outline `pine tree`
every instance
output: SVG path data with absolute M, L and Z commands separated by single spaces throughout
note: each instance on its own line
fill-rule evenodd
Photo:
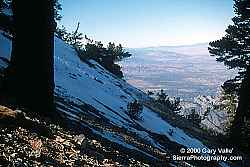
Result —
M 222 39 L 211 42 L 210 43 L 209 51 L 212 56 L 217 56 L 217 61 L 222 62 L 230 68 L 235 68 L 239 70 L 239 75 L 234 79 L 242 81 L 240 86 L 239 95 L 239 103 L 234 120 L 232 124 L 230 135 L 233 143 L 238 144 L 242 149 L 246 150 L 250 148 L 249 142 L 250 140 L 250 132 L 248 127 L 247 127 L 250 120 L 250 59 L 250 0 L 235 0 L 234 8 L 235 16 L 232 20 L 234 25 L 229 25 L 226 31 L 226 35 Z
M 68 34 L 65 26 L 61 26 L 61 28 L 59 27 L 56 28 L 56 33 L 57 37 L 65 41 L 66 41 L 67 37 L 67 33 Z
M 163 89 L 161 89 L 159 94 L 158 92 L 157 95 L 157 101 L 158 101 L 163 104 L 165 103 L 167 96 Z
M 219 40 L 213 41 L 208 44 L 210 44 L 209 51 L 212 56 L 217 56 L 217 61 L 222 62 L 227 66 L 232 69 L 232 68 L 236 68 L 239 69 L 239 79 L 240 79 L 244 78 L 248 65 L 249 67 L 250 59 L 250 26 L 249 28 L 250 20 L 250 0 L 235 0 L 234 10 L 236 16 L 231 20 L 233 21 L 233 25 L 229 25 L 227 29 L 226 30 L 226 35 Z
M 33 111 L 43 114 L 52 113 L 55 109 L 53 92 L 54 88 L 54 59 L 53 55 L 54 51 L 54 13 L 52 0 L 35 0 L 37 1 L 29 0 L 23 1 L 17 0 L 13 0 L 12 4 L 13 8 L 13 14 L 15 30 L 14 34 L 14 38 L 12 41 L 12 50 L 11 63 L 6 72 L 7 77 L 4 82 L 4 86 L 3 90 L 9 95 L 16 98 L 18 105 L 25 107 Z
M 54 14 L 54 19 L 58 21 L 59 21 L 63 18 L 62 17 L 59 12 L 62 10 L 62 6 L 61 5 L 58 1 L 59 0 L 53 0 Z
M 76 29 L 71 35 L 71 39 L 70 43 L 76 50 L 80 50 L 78 49 L 82 48 L 83 44 L 82 45 L 83 34 L 79 32 L 78 32 L 80 24 L 79 21 Z

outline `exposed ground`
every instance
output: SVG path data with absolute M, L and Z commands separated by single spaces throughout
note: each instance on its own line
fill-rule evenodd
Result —
M 104 146 L 100 141 L 86 137 L 84 134 L 80 134 L 73 131 L 70 131 L 52 123 L 47 119 L 37 116 L 37 118 L 28 116 L 24 113 L 20 111 L 10 109 L 0 105 L 0 166 L 77 166 L 148 166 L 148 165 L 137 160 L 128 157 L 123 153 L 111 147 Z

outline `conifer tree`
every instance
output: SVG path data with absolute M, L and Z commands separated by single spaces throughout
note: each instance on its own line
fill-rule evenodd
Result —
M 250 60 L 250 0 L 234 0 L 234 8 L 235 16 L 232 20 L 234 25 L 229 25 L 226 31 L 226 35 L 219 40 L 214 41 L 209 43 L 210 44 L 209 51 L 211 55 L 217 57 L 217 61 L 222 62 L 231 69 L 234 68 L 239 70 L 239 75 L 234 79 L 241 81 L 239 93 L 239 102 L 235 117 L 231 129 L 230 134 L 232 141 L 243 149 L 246 150 L 250 148 L 250 143 L 249 145 L 250 137 L 249 123 L 250 121 Z
M 54 13 L 53 2 L 49 0 L 38 0 L 34 1 L 30 0 L 23 1 L 17 0 L 13 0 L 12 4 L 13 8 L 13 14 L 15 30 L 12 42 L 12 50 L 11 63 L 6 72 L 6 78 L 4 82 L 3 90 L 9 95 L 16 98 L 17 104 L 36 112 L 43 114 L 51 113 L 55 111 L 53 91 L 54 89 L 54 59 L 53 55 L 54 51 Z
M 249 67 L 250 59 L 250 26 L 249 28 L 250 20 L 250 0 L 235 0 L 234 10 L 236 16 L 231 20 L 233 21 L 233 25 L 229 25 L 227 29 L 226 30 L 226 35 L 220 39 L 215 41 L 210 42 L 209 53 L 210 51 L 211 56 L 215 56 L 217 57 L 217 61 L 222 62 L 227 66 L 232 69 L 232 68 L 236 68 L 240 70 L 238 79 L 239 78 L 240 79 L 244 78 L 248 65 Z

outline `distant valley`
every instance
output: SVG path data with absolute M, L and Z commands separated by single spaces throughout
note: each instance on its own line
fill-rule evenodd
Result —
M 236 72 L 232 70 L 228 70 L 222 63 L 216 62 L 216 58 L 209 56 L 208 47 L 208 43 L 201 43 L 203 44 L 176 46 L 166 46 L 142 48 L 128 49 L 129 52 L 132 53 L 132 57 L 126 59 L 120 63 L 122 65 L 126 80 L 133 85 L 145 91 L 149 90 L 156 91 L 163 88 L 169 96 L 177 96 L 186 101 L 193 101 L 193 99 L 199 95 L 210 96 L 215 96 L 220 88 L 221 84 L 228 79 L 233 78 Z

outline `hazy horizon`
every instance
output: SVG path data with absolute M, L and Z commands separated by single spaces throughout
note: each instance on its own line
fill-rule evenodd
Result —
M 125 47 L 128 49 L 141 49 L 154 48 L 169 47 L 169 48 L 172 47 L 187 47 L 201 45 L 209 45 L 209 43 L 210 41 L 206 42 L 202 42 L 198 43 L 185 44 L 173 45 L 157 45 L 155 46 L 151 45 L 153 46 L 138 47 Z

